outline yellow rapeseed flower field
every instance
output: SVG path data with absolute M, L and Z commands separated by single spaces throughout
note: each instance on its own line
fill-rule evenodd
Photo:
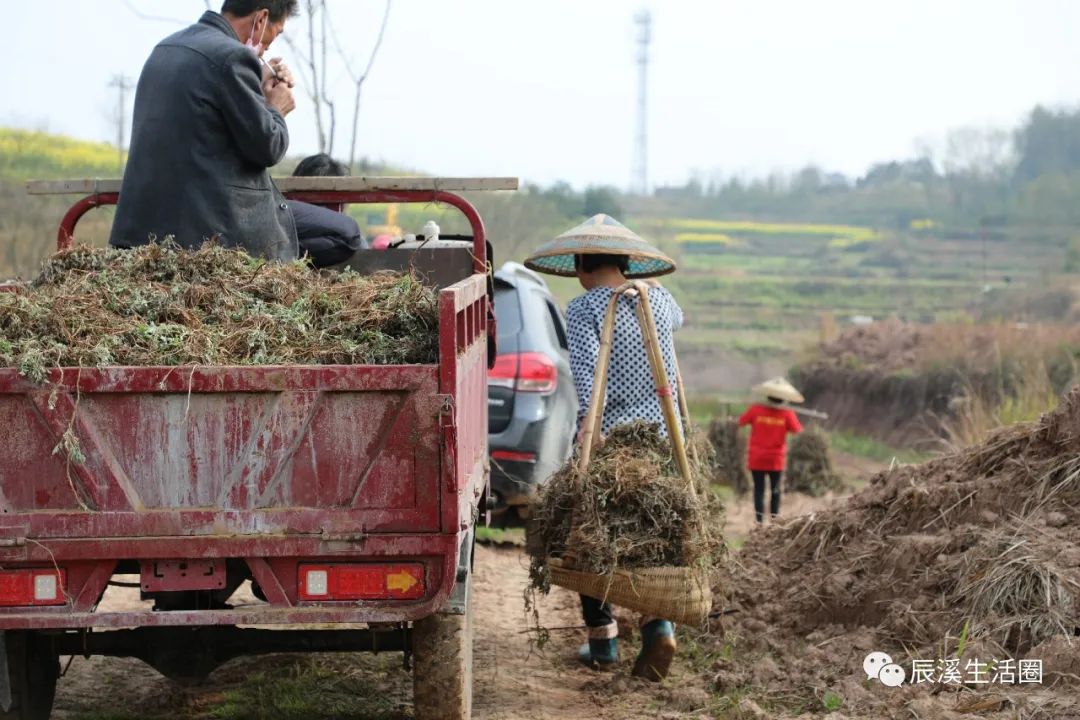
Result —
M 828 241 L 828 246 L 841 249 L 866 242 L 874 242 L 883 238 L 880 233 L 869 227 L 845 225 L 803 223 L 763 222 L 744 220 L 721 220 L 682 218 L 655 218 L 641 221 L 657 227 L 672 230 L 676 241 L 680 244 L 706 243 L 711 244 L 729 244 L 736 241 L 745 244 L 745 240 L 754 236 L 779 236 L 819 238 Z
M 63 177 L 116 177 L 120 175 L 119 159 L 117 149 L 108 143 L 88 142 L 42 132 L 5 128 L 0 128 L 0 178 L 19 181 L 29 179 L 47 179 Z

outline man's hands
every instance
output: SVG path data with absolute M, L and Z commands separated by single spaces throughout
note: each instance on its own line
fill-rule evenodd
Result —
M 284 82 L 290 89 L 295 87 L 295 79 L 290 69 L 279 56 L 278 58 L 273 58 L 267 62 L 264 61 L 263 72 L 263 79 L 264 85 L 269 79 L 274 79 L 280 82 Z M 276 72 L 276 78 L 273 76 Z
M 262 90 L 270 105 L 275 108 L 285 117 L 297 106 L 292 90 L 295 84 L 295 80 L 288 66 L 279 58 L 273 58 L 268 62 L 264 61 Z
M 292 91 L 287 84 L 271 79 L 269 83 L 264 83 L 263 90 L 269 104 L 280 112 L 283 116 L 287 116 L 297 106 Z

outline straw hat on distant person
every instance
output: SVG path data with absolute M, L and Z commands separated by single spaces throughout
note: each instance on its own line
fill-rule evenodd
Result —
M 560 235 L 542 246 L 524 263 L 526 267 L 539 272 L 569 277 L 576 276 L 574 256 L 588 254 L 629 255 L 629 269 L 624 275 L 628 278 L 647 278 L 668 274 L 676 269 L 675 261 L 607 214 L 597 214 L 580 225 Z
M 776 377 L 753 387 L 752 391 L 756 394 L 769 398 L 774 398 L 793 403 L 803 403 L 805 399 L 803 395 L 785 378 L 781 377 Z

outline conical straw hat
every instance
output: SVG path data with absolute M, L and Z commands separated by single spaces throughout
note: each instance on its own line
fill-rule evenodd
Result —
M 782 377 L 776 377 L 753 387 L 753 392 L 766 397 L 772 397 L 793 403 L 803 403 L 805 399 L 803 395 L 786 379 Z
M 524 263 L 526 267 L 539 272 L 570 277 L 575 276 L 574 256 L 578 254 L 612 254 L 630 256 L 627 278 L 646 278 L 672 273 L 676 268 L 675 262 L 661 251 L 646 242 L 642 238 L 608 215 L 598 214 L 576 227 L 560 235 L 542 246 Z

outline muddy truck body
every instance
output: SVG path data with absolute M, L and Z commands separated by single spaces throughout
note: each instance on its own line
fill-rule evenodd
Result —
M 0 369 L 0 423 L 7 436 L 0 449 L 0 665 L 0 718 L 48 718 L 63 655 L 136 656 L 173 679 L 196 682 L 233 657 L 274 652 L 397 651 L 414 674 L 416 718 L 468 718 L 471 704 L 471 626 L 469 592 L 475 524 L 483 516 L 487 478 L 487 371 L 495 350 L 488 252 L 482 221 L 473 206 L 451 190 L 514 189 L 514 180 L 307 178 L 281 182 L 288 197 L 319 203 L 441 202 L 459 208 L 471 226 L 471 235 L 379 251 L 361 251 L 348 263 L 358 272 L 413 269 L 438 291 L 438 363 L 423 365 L 55 368 L 42 385 L 28 381 L 15 369 Z M 31 184 L 31 192 L 88 192 L 65 217 L 59 232 L 59 247 L 71 246 L 77 219 L 93 207 L 116 203 L 115 189 L 73 181 Z M 102 597 L 118 584 L 140 594 L 139 606 L 110 612 Z M 230 602 L 233 592 L 247 581 L 264 601 Z

